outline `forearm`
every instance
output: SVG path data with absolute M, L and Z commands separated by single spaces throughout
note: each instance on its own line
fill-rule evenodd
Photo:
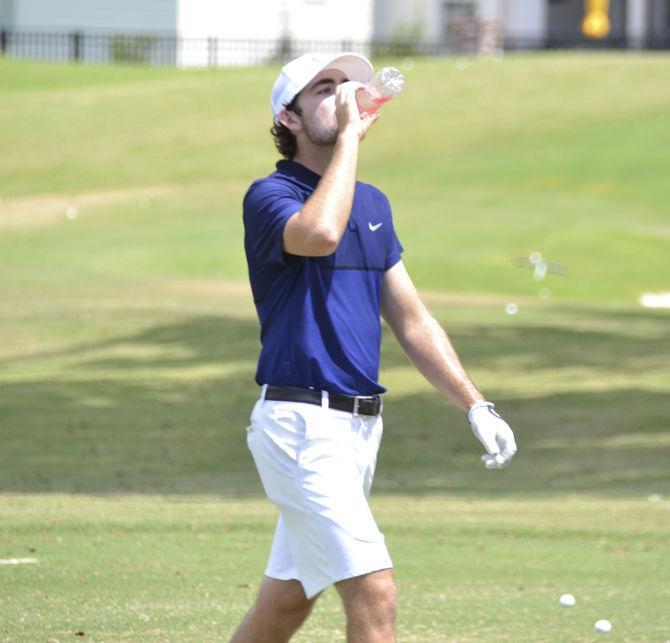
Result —
M 426 309 L 421 316 L 409 322 L 401 329 L 396 332 L 397 339 L 408 356 L 422 374 L 436 389 L 450 398 L 461 410 L 466 411 L 477 401 L 483 400 L 484 396 L 479 391 L 465 370 L 447 335 L 437 321 Z
M 359 142 L 357 133 L 352 130 L 345 130 L 338 137 L 332 158 L 316 189 L 296 217 L 295 224 L 301 228 L 306 238 L 313 234 L 314 243 L 323 245 L 323 254 L 330 254 L 335 250 L 345 231 L 353 203 L 357 171 Z

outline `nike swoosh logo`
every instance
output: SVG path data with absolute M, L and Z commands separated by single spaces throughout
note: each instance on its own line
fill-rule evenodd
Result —
M 379 229 L 383 224 L 383 222 L 378 223 L 374 225 L 370 222 L 368 224 L 369 230 L 373 232 Z

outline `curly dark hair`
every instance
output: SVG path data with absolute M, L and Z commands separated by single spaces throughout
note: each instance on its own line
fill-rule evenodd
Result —
M 297 141 L 295 135 L 285 126 L 278 122 L 274 122 L 270 132 L 273 137 L 276 148 L 285 159 L 293 159 L 297 151 Z M 302 110 L 297 104 L 299 93 L 284 107 L 288 111 L 292 111 L 298 115 L 302 115 Z

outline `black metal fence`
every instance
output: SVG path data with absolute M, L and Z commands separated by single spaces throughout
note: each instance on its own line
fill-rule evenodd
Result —
M 0 34 L 0 54 L 20 58 L 99 63 L 128 63 L 133 64 L 193 66 L 245 66 L 279 62 L 309 52 L 323 52 L 354 51 L 367 55 L 420 55 L 437 56 L 477 51 L 477 38 L 460 39 L 456 42 L 435 44 L 400 42 L 360 42 L 348 40 L 336 41 L 317 41 L 278 39 L 185 38 L 172 34 L 150 33 L 110 33 L 77 31 L 56 33 L 40 32 L 25 32 L 2 30 Z
M 275 63 L 311 51 L 323 52 L 354 51 L 371 56 L 444 56 L 519 50 L 566 48 L 601 48 L 670 49 L 670 37 L 651 37 L 640 41 L 632 42 L 621 36 L 607 38 L 597 41 L 584 38 L 574 32 L 554 33 L 545 38 L 501 38 L 497 32 L 480 28 L 475 23 L 441 43 L 406 42 L 302 41 L 283 39 L 264 40 L 207 38 L 184 38 L 172 34 L 150 33 L 132 33 L 16 31 L 0 28 L 0 54 L 18 58 L 110 64 L 114 63 L 193 67 L 210 66 L 243 66 Z

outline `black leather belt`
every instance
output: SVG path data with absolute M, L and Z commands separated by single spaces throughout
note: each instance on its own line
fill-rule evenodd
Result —
M 329 408 L 347 412 L 357 415 L 376 416 L 380 414 L 383 408 L 383 401 L 379 395 L 371 396 L 352 396 L 337 394 L 329 394 L 328 401 Z M 322 405 L 322 392 L 317 390 L 293 387 L 268 386 L 265 395 L 265 400 L 276 401 L 292 401 L 318 405 Z

